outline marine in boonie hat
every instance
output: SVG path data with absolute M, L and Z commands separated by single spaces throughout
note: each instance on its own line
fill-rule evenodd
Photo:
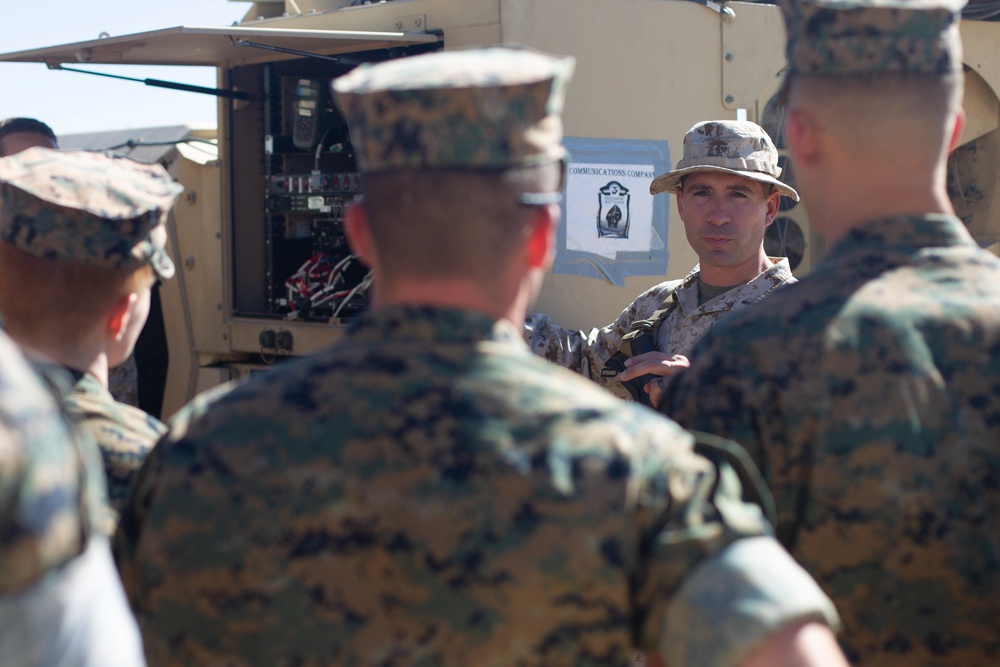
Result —
M 771 139 L 763 128 L 749 121 L 727 120 L 715 120 L 698 123 L 685 134 L 683 145 L 683 156 L 674 170 L 659 176 L 652 181 L 649 190 L 652 195 L 664 192 L 672 192 L 686 175 L 694 172 L 709 171 L 732 173 L 750 179 L 774 185 L 781 194 L 798 201 L 800 196 L 793 188 L 778 179 L 782 171 L 778 164 L 778 153 Z
M 350 128 L 352 141 L 361 170 L 368 173 L 400 169 L 441 168 L 505 168 L 521 165 L 541 164 L 564 159 L 561 116 L 566 86 L 574 68 L 575 59 L 555 57 L 525 49 L 498 47 L 441 52 L 399 59 L 375 65 L 363 65 L 332 82 L 333 92 Z
M 161 279 L 171 278 L 176 270 L 165 249 L 167 235 L 165 223 L 172 204 L 183 189 L 160 165 L 142 163 L 106 152 L 53 150 L 45 148 L 33 148 L 0 160 L 0 239 L 23 251 L 42 258 L 106 268 L 138 268 L 149 263 Z
M 966 2 L 961 0 L 779 0 L 787 30 L 786 54 L 789 74 L 832 76 L 882 73 L 902 73 L 936 75 L 961 72 L 963 68 L 961 43 L 958 26 L 961 11 Z

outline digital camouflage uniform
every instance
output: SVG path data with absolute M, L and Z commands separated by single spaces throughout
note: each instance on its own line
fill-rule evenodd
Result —
M 92 443 L 81 443 L 55 400 L 55 387 L 47 387 L 6 335 L 0 333 L 0 407 L 2 414 L 0 441 L 3 464 L 0 468 L 0 497 L 3 503 L 3 547 L 0 553 L 0 591 L 7 593 L 26 587 L 36 581 L 47 571 L 65 564 L 81 552 L 95 525 L 102 521 L 103 487 L 99 464 Z
M 779 575 L 796 567 L 768 538 L 745 540 L 746 560 L 727 558 L 724 547 L 739 537 L 768 534 L 757 506 L 741 503 L 731 468 L 694 455 L 691 436 L 643 408 L 622 402 L 584 380 L 532 356 L 509 324 L 469 312 L 414 307 L 382 309 L 368 316 L 332 349 L 244 384 L 218 400 L 199 400 L 173 423 L 170 437 L 154 449 L 118 535 L 118 560 L 153 664 L 316 665 L 624 665 L 634 645 L 656 651 L 669 636 L 672 666 L 732 664 L 771 627 L 798 618 L 834 618 L 805 576 L 781 582 Z M 775 578 L 763 591 L 751 590 L 746 577 Z M 741 628 L 720 639 L 719 628 Z
M 697 343 L 719 319 L 765 298 L 783 284 L 796 282 L 786 258 L 772 258 L 770 266 L 749 282 L 715 297 L 699 306 L 699 265 L 683 279 L 660 283 L 637 297 L 612 324 L 589 332 L 562 328 L 554 323 L 545 314 L 530 314 L 525 321 L 524 338 L 534 353 L 593 380 L 621 398 L 628 400 L 631 396 L 614 372 L 605 371 L 605 364 L 619 349 L 623 338 L 638 323 L 652 319 L 658 310 L 670 308 L 669 314 L 658 323 L 655 349 L 665 354 L 689 356 Z M 798 201 L 798 194 L 792 187 L 779 180 L 782 170 L 778 165 L 778 152 L 764 129 L 755 123 L 735 120 L 716 120 L 697 123 L 684 135 L 683 156 L 674 169 L 655 178 L 650 185 L 650 194 L 673 193 L 685 176 L 695 172 L 719 172 L 733 174 L 772 185 L 783 195 Z
M 636 647 L 665 651 L 673 666 L 735 664 L 768 633 L 804 618 L 836 623 L 833 609 L 801 570 L 778 548 L 758 507 L 741 501 L 740 464 L 695 454 L 692 437 L 645 408 L 621 402 L 592 384 L 531 355 L 512 324 L 477 312 L 424 305 L 386 305 L 366 314 L 331 348 L 197 400 L 181 412 L 147 461 L 116 537 L 116 552 L 152 663 L 159 665 L 485 665 L 624 665 Z M 334 83 L 364 174 L 379 169 L 482 165 L 493 169 L 561 156 L 559 109 L 572 61 L 505 48 L 417 56 L 359 69 Z
M 108 544 L 99 526 L 104 520 L 103 478 L 96 448 L 71 427 L 66 414 L 59 408 L 55 374 L 50 387 L 43 383 L 11 340 L 0 331 L 0 663 L 6 667 L 140 667 L 143 663 L 138 633 L 114 569 Z
M 611 325 L 588 332 L 563 328 L 553 323 L 545 314 L 531 314 L 525 320 L 524 337 L 534 353 L 552 362 L 581 374 L 600 384 L 620 398 L 629 399 L 629 394 L 615 375 L 602 375 L 602 370 L 610 357 L 618 350 L 622 336 L 630 331 L 635 322 L 650 319 L 674 293 L 676 305 L 658 328 L 656 349 L 660 352 L 690 356 L 696 344 L 718 320 L 769 296 L 775 288 L 795 282 L 786 258 L 774 258 L 773 265 L 749 282 L 714 298 L 699 306 L 698 266 L 682 280 L 666 281 L 649 289 L 634 300 Z
M 134 355 L 130 355 L 125 361 L 114 367 L 109 368 L 108 375 L 108 388 L 115 401 L 133 406 L 138 408 L 138 368 Z
M 70 262 L 108 269 L 128 269 L 151 265 L 159 279 L 171 278 L 175 269 L 166 252 L 166 216 L 181 189 L 162 167 L 100 152 L 58 151 L 34 147 L 0 162 L 0 187 L 3 193 L 3 223 L 0 227 L 0 239 L 25 252 L 53 261 Z M 66 398 L 70 408 L 79 413 L 100 447 L 105 467 L 112 520 L 109 531 L 129 492 L 131 481 L 149 450 L 165 430 L 165 425 L 137 408 L 116 401 L 94 376 L 72 369 L 77 381 L 73 393 Z
M 115 524 L 131 491 L 135 476 L 153 445 L 166 433 L 166 426 L 147 413 L 133 406 L 116 401 L 98 379 L 87 373 L 73 371 L 75 382 L 72 393 L 66 397 L 67 403 L 82 416 L 84 425 L 99 443 L 108 485 L 108 500 Z
M 760 305 L 719 324 L 697 349 L 692 366 L 669 385 L 661 408 L 683 425 L 729 437 L 744 445 L 760 466 L 777 500 L 779 538 L 833 598 L 845 622 L 841 640 L 852 663 L 864 666 L 981 667 L 1000 664 L 1000 261 L 974 243 L 958 218 L 929 213 L 873 220 L 846 233 L 807 277 Z M 924 26 L 911 52 L 921 62 L 945 63 L 948 72 L 962 62 L 948 46 L 952 31 L 933 45 L 923 43 L 945 30 L 958 17 L 951 11 L 860 8 L 842 19 L 839 12 L 795 2 L 787 11 L 792 45 L 815 39 L 821 52 L 825 43 L 806 29 L 866 25 L 864 44 L 892 44 L 895 30 L 906 36 L 911 25 Z M 843 45 L 831 45 L 828 51 L 839 59 Z

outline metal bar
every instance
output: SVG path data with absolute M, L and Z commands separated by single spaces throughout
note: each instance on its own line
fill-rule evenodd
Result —
M 202 94 L 206 94 L 229 99 L 244 100 L 254 100 L 254 95 L 243 92 L 204 87 L 181 83 L 148 78 L 144 79 L 95 71 L 81 70 L 57 65 L 50 68 L 53 69 L 117 79 L 138 82 L 149 86 Z
M 234 45 L 255 48 L 304 57 L 329 61 L 340 64 L 359 65 L 364 61 L 338 56 L 327 56 L 299 50 L 258 43 L 232 37 L 231 40 Z

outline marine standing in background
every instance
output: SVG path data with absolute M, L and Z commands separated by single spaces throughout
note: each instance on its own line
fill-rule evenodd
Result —
M 684 425 L 732 438 L 744 445 L 760 465 L 777 501 L 780 539 L 834 599 L 844 621 L 843 646 L 853 663 L 863 666 L 982 667 L 1000 665 L 1000 260 L 978 247 L 952 209 L 946 190 L 946 159 L 962 132 L 963 67 L 958 27 L 960 2 L 810 2 L 783 0 L 782 7 L 788 31 L 787 138 L 810 220 L 827 238 L 829 252 L 807 277 L 754 309 L 719 325 L 695 352 L 691 368 L 669 383 L 662 409 Z
M 341 665 L 398 666 L 625 665 L 636 646 L 676 667 L 726 665 L 844 665 L 829 628 L 837 619 L 824 596 L 774 541 L 758 506 L 742 502 L 738 466 L 696 454 L 693 437 L 641 406 L 628 405 L 587 381 L 533 356 L 520 338 L 520 324 L 552 259 L 562 166 L 560 107 L 573 62 L 527 51 L 496 48 L 415 56 L 360 68 L 333 83 L 364 177 L 365 203 L 348 210 L 345 224 L 353 249 L 375 270 L 374 305 L 336 344 L 310 358 L 289 362 L 221 395 L 202 398 L 183 411 L 151 455 L 114 543 L 124 579 L 153 665 Z
M 58 148 L 57 138 L 54 132 L 47 124 L 33 118 L 15 117 L 0 121 L 0 157 L 10 156 L 32 147 Z M 119 364 L 110 368 L 108 374 L 108 388 L 115 400 L 138 407 L 138 371 L 134 355 L 130 356 Z
M 54 149 L 58 149 L 57 137 L 53 131 L 47 124 L 33 118 L 11 117 L 0 121 L 0 157 L 10 156 L 32 147 L 42 147 Z
M 525 338 L 535 353 L 594 380 L 618 396 L 652 404 L 644 386 L 656 376 L 665 377 L 685 368 L 694 346 L 719 319 L 766 298 L 782 285 L 796 282 L 786 258 L 769 258 L 762 247 L 765 231 L 778 211 L 781 195 L 798 200 L 796 190 L 781 182 L 777 151 L 765 130 L 751 121 L 717 120 L 698 123 L 685 134 L 683 156 L 675 169 L 656 178 L 650 185 L 650 194 L 674 193 L 689 243 L 699 257 L 699 263 L 684 279 L 662 282 L 637 297 L 611 325 L 585 332 L 558 327 L 544 314 L 530 314 L 525 325 Z
M 4 333 L 0 331 L 0 665 L 7 667 L 141 667 L 144 663 L 138 630 L 127 604 L 112 558 L 107 538 L 99 525 L 104 518 L 104 483 L 99 457 L 93 442 L 83 438 L 70 425 L 53 392 L 31 368 L 22 353 Z
M 7 332 L 24 347 L 67 368 L 76 382 L 66 402 L 71 411 L 80 415 L 100 447 L 107 477 L 113 520 L 129 494 L 134 477 L 149 450 L 166 430 L 163 424 L 138 408 L 115 401 L 108 391 L 108 369 L 129 356 L 148 315 L 153 283 L 173 276 L 174 268 L 165 250 L 167 213 L 181 189 L 160 166 L 95 152 L 32 148 L 0 161 L 0 308 Z

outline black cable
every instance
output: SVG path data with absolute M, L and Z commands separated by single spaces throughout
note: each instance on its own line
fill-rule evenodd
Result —
M 123 148 L 130 148 L 179 145 L 179 144 L 200 142 L 216 146 L 218 145 L 217 140 L 194 137 L 189 137 L 184 139 L 156 142 L 151 142 L 128 140 L 122 143 L 112 146 L 106 148 L 106 150 L 117 150 Z

